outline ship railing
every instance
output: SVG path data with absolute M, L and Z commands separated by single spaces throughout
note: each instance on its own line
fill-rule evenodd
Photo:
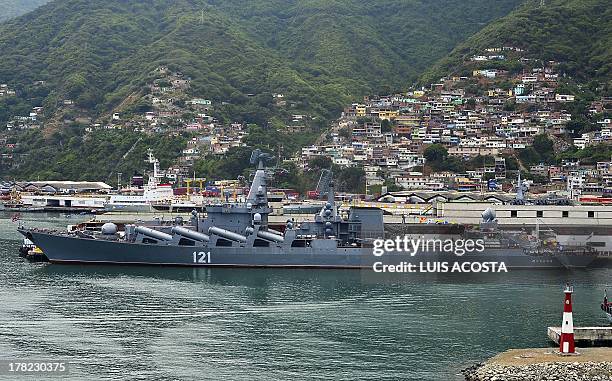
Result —
M 596 253 L 593 251 L 585 248 L 579 249 L 565 249 L 559 250 L 549 249 L 540 247 L 538 248 L 525 248 L 524 250 L 525 254 L 533 256 L 547 256 L 564 255 L 585 256 L 589 255 L 590 257 Z

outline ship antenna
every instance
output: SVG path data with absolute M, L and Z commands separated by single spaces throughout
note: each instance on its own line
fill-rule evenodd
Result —
M 318 193 L 320 199 L 325 195 L 329 195 L 329 190 L 332 185 L 333 173 L 330 169 L 322 169 L 320 177 L 316 189 Z
M 523 187 L 521 179 L 521 174 L 519 169 L 517 184 L 516 200 L 523 201 L 524 199 Z

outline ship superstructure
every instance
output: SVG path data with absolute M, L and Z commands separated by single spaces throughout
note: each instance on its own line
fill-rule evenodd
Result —
M 153 173 L 149 176 L 147 184 L 144 185 L 142 194 L 136 195 L 126 195 L 122 194 L 112 195 L 109 201 L 104 205 L 104 209 L 108 211 L 148 212 L 153 211 L 152 204 L 162 202 L 171 202 L 174 198 L 173 190 L 170 184 L 160 184 L 160 180 L 159 160 L 153 156 L 152 150 L 149 149 L 148 154 L 147 163 L 153 164 Z

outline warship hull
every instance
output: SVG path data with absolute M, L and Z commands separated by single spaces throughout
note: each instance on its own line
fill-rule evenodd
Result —
M 495 232 L 496 221 L 493 210 L 483 212 L 483 229 L 479 237 L 486 243 L 479 250 L 467 250 L 467 244 L 455 248 L 463 252 L 445 252 L 442 246 L 437 246 L 438 251 L 427 251 L 429 246 L 411 246 L 422 251 L 400 251 L 399 243 L 388 250 L 373 249 L 385 238 L 383 211 L 378 208 L 350 207 L 347 216 L 342 216 L 336 203 L 331 171 L 323 171 L 318 187 L 321 195 L 327 191 L 327 200 L 311 220 L 297 223 L 291 219 L 287 220 L 282 232 L 270 228 L 269 216 L 272 211 L 267 198 L 265 161 L 271 158 L 256 148 L 251 155 L 250 163 L 258 165 L 245 202 L 207 204 L 205 217 L 201 218 L 196 210 L 192 211 L 188 225 L 182 226 L 182 220 L 176 220 L 173 227 L 126 225 L 122 235 L 114 223 L 105 223 L 99 235 L 92 235 L 82 231 L 60 233 L 46 230 L 18 228 L 21 233 L 36 244 L 52 263 L 77 263 L 211 267 L 217 266 L 237 267 L 351 268 L 382 272 L 449 272 L 454 272 L 459 263 L 461 272 L 494 272 L 509 268 L 577 268 L 586 267 L 597 258 L 593 255 L 571 255 L 557 252 L 527 251 L 532 245 L 519 245 Z M 150 152 L 149 162 L 157 163 Z
M 379 257 L 374 256 L 372 248 L 339 247 L 329 248 L 297 247 L 293 248 L 269 247 L 254 248 L 242 247 L 217 247 L 157 245 L 85 238 L 26 229 L 19 229 L 21 233 L 40 247 L 52 263 L 81 263 L 131 265 L 153 265 L 209 267 L 275 267 L 306 268 L 341 268 L 372 269 L 375 263 L 386 265 L 411 264 L 425 266 L 433 262 L 447 262 L 451 266 L 456 262 L 504 263 L 507 268 L 539 268 L 543 269 L 580 268 L 588 267 L 597 257 L 588 255 L 567 255 L 539 256 L 527 255 L 521 248 L 486 249 L 482 252 L 467 253 L 462 256 L 439 252 L 416 253 L 416 255 L 389 253 Z

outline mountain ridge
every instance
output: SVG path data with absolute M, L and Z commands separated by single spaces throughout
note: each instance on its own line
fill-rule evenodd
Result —
M 475 25 L 501 16 L 520 4 L 521 0 L 498 0 L 496 9 L 486 9 L 486 0 L 438 0 L 434 2 L 386 0 L 373 6 L 352 0 L 320 1 L 260 1 L 144 0 L 135 3 L 112 0 L 104 2 L 55 0 L 37 11 L 0 25 L 0 59 L 10 64 L 0 70 L 0 82 L 13 84 L 28 104 L 42 103 L 48 113 L 53 113 L 60 99 L 73 98 L 81 108 L 98 113 L 107 112 L 122 102 L 121 97 L 141 90 L 153 64 L 175 65 L 177 70 L 188 71 L 196 84 L 193 94 L 229 103 L 250 93 L 281 91 L 294 101 L 298 111 L 307 111 L 328 118 L 336 114 L 349 99 L 372 92 L 407 87 L 425 67 L 451 49 L 463 37 L 479 30 Z M 225 113 L 228 120 L 246 113 L 248 121 L 260 123 L 278 112 L 265 111 L 266 102 L 243 101 Z M 39 80 L 47 81 L 47 94 L 30 95 L 30 83 Z
M 482 52 L 485 48 L 504 46 L 514 46 L 525 50 L 528 57 L 545 61 L 550 60 L 563 62 L 563 71 L 581 81 L 594 79 L 609 83 L 612 79 L 612 27 L 609 21 L 612 17 L 612 8 L 605 0 L 546 0 L 543 7 L 539 0 L 529 0 L 507 15 L 493 22 L 460 44 L 423 74 L 420 78 L 421 84 L 430 83 L 447 74 L 468 74 L 471 69 L 481 65 L 466 64 L 470 56 Z

